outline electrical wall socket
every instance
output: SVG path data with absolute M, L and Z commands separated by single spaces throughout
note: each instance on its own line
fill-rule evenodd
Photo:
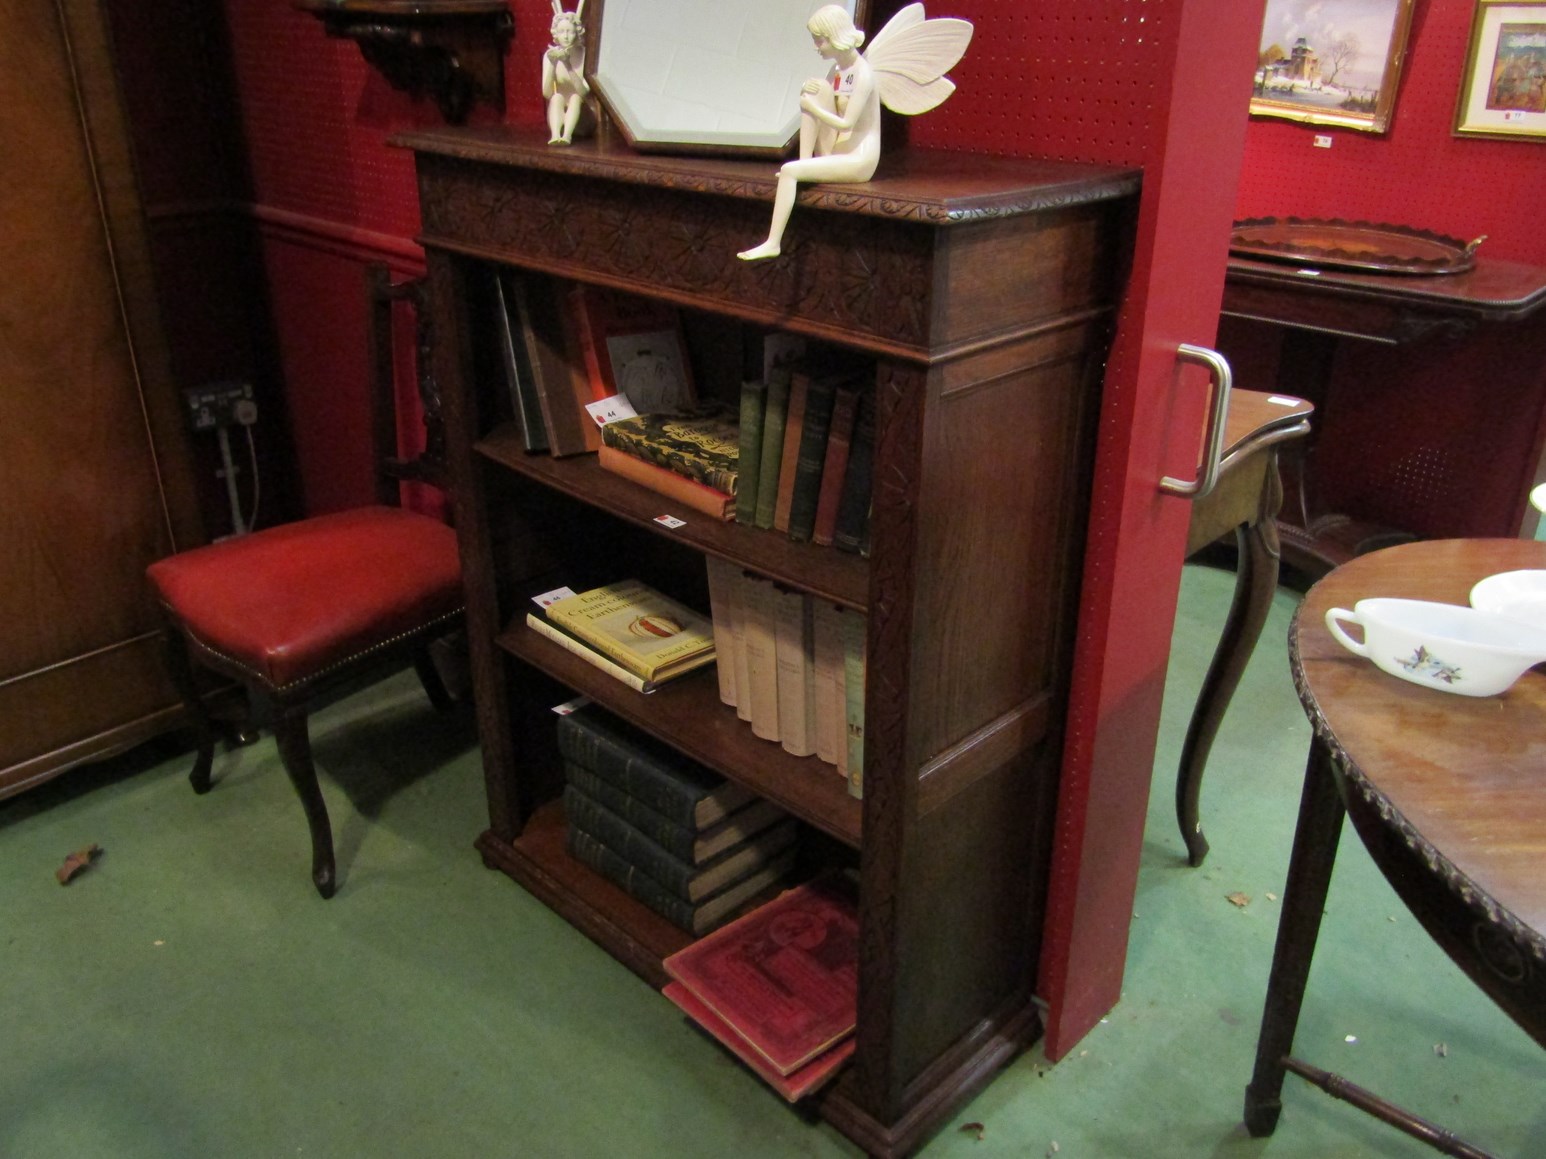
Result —
M 254 402 L 252 384 L 243 382 L 219 382 L 183 389 L 191 426 L 196 431 L 212 430 L 237 424 L 250 425 L 256 419 L 256 407 Z

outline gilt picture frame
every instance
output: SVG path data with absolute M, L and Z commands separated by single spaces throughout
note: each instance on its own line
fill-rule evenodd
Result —
M 1267 0 L 1250 109 L 1251 115 L 1281 119 L 1382 134 L 1390 128 L 1416 0 Z
M 1458 96 L 1454 136 L 1546 141 L 1546 2 L 1520 2 L 1516 0 L 1477 0 L 1464 72 Z

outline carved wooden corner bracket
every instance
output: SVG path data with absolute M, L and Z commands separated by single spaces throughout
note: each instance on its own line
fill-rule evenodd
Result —
M 431 96 L 447 123 L 462 124 L 474 103 L 482 100 L 497 109 L 503 109 L 503 55 L 513 33 L 513 22 L 506 0 L 295 0 L 296 7 L 321 19 L 328 36 L 355 40 L 365 61 L 379 72 L 394 88 L 416 97 Z

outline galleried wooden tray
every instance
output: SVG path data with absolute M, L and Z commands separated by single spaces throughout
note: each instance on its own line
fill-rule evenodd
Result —
M 1236 256 L 1286 262 L 1315 268 L 1385 274 L 1445 275 L 1465 272 L 1475 266 L 1475 251 L 1486 237 L 1480 237 L 1469 243 L 1432 232 L 1399 225 L 1292 217 L 1267 217 L 1236 221 L 1231 234 L 1230 252 Z

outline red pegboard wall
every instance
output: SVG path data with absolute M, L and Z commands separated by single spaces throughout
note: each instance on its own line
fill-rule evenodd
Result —
M 261 207 L 401 238 L 411 237 L 418 229 L 418 208 L 411 153 L 385 146 L 390 133 L 427 119 L 434 112 L 393 91 L 363 60 L 354 42 L 328 38 L 319 19 L 279 0 L 227 0 L 226 7 L 254 200 Z
M 920 146 L 1106 164 L 1143 164 L 1155 139 L 1152 129 L 1154 93 L 1169 90 L 1161 70 L 1170 54 L 1160 41 L 1174 42 L 1174 33 L 1160 25 L 1179 18 L 1180 0 L 1127 0 L 1097 4 L 1084 0 L 1046 0 L 1033 4 L 995 0 L 960 0 L 946 5 L 935 0 L 927 5 L 930 16 L 957 16 L 973 22 L 976 33 L 964 59 L 950 74 L 959 89 L 945 104 L 908 125 L 909 142 Z
M 1273 118 L 1254 118 L 1248 132 L 1237 216 L 1300 215 L 1395 223 L 1429 229 L 1467 240 L 1487 234 L 1482 253 L 1504 259 L 1546 265 L 1546 231 L 1541 228 L 1542 205 L 1546 202 L 1546 142 L 1455 138 L 1451 129 L 1468 46 L 1474 0 L 1418 0 L 1390 131 L 1382 135 L 1340 128 L 1300 125 Z M 1331 136 L 1331 149 L 1314 147 L 1315 135 Z
M 1469 238 L 1486 232 L 1488 254 L 1546 264 L 1546 231 L 1538 229 L 1538 206 L 1546 193 L 1546 143 L 1455 139 L 1449 131 L 1469 34 L 1473 0 L 1418 0 L 1392 128 L 1385 136 L 1255 117 L 1249 129 L 1238 204 L 1240 217 L 1287 213 L 1398 221 Z M 1121 0 L 1097 5 L 1085 0 L 1045 0 L 1032 6 L 1003 0 L 962 0 L 930 6 L 930 15 L 959 15 L 977 26 L 973 44 L 952 74 L 960 90 L 940 108 L 908 124 L 908 138 L 917 145 L 1107 163 L 1142 164 L 1153 139 L 1151 101 L 1165 90 L 1162 22 L 1180 19 L 1181 0 Z M 362 60 L 353 43 L 327 39 L 318 20 L 282 2 L 226 3 L 257 203 L 407 238 L 418 226 L 411 158 L 384 145 L 392 130 L 433 118 L 433 112 L 392 91 Z M 538 67 L 550 8 L 535 0 L 511 0 L 517 31 L 507 62 L 506 121 L 539 124 Z M 1332 136 L 1332 149 L 1313 148 L 1316 134 Z

